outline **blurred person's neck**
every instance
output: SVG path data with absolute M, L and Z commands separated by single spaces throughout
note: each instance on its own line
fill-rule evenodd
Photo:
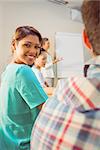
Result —
M 39 70 L 42 68 L 37 64 L 35 64 L 35 67 Z

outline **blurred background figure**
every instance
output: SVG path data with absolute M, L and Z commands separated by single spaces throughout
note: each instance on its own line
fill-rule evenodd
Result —
M 41 49 L 39 54 L 35 61 L 33 67 L 32 65 L 32 69 L 36 76 L 43 88 L 44 87 L 48 87 L 49 86 L 45 80 L 45 79 L 41 71 L 41 69 L 43 66 L 44 68 L 47 61 L 47 52 L 43 49 Z
M 42 68 L 42 72 L 44 77 L 45 77 L 47 82 L 49 86 L 53 87 L 54 85 L 54 81 L 55 75 L 54 74 L 53 65 L 60 61 L 61 59 L 62 61 L 62 58 L 58 58 L 53 60 L 51 55 L 49 51 L 50 46 L 50 42 L 48 38 L 46 37 L 42 39 L 42 49 L 46 50 L 47 54 L 47 61 L 45 67 Z
M 47 53 L 44 49 L 40 49 L 40 51 L 37 58 L 36 58 L 33 67 L 32 65 L 32 69 L 36 76 L 41 85 L 49 97 L 50 96 L 53 94 L 54 90 L 54 88 L 49 86 L 44 77 L 41 71 L 41 69 L 43 66 L 44 68 L 47 61 Z

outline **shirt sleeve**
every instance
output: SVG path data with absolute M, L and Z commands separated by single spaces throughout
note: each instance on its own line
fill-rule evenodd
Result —
M 49 63 L 45 65 L 45 68 L 48 69 L 52 67 L 54 65 L 51 63 Z
M 50 69 L 53 65 L 52 60 L 52 58 L 48 53 L 47 58 L 47 62 L 45 66 L 46 69 Z
M 31 109 L 43 103 L 47 100 L 48 97 L 41 86 L 33 71 L 32 71 L 30 67 L 26 66 L 22 67 L 21 67 L 17 73 L 17 82 L 16 86 L 18 87 L 16 87 L 18 91 L 22 97 L 23 99 L 28 105 Z

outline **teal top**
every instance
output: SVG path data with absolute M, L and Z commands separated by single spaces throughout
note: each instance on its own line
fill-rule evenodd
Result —
M 35 75 L 30 67 L 26 65 L 14 64 L 9 64 L 6 69 L 4 73 L 3 72 L 1 80 L 0 97 L 0 150 L 29 150 L 30 142 L 30 138 L 32 127 L 39 112 L 39 110 L 37 106 L 43 103 L 47 100 L 48 97 L 42 88 Z

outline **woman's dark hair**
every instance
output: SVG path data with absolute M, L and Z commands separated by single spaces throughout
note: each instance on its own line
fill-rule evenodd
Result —
M 42 40 L 42 37 L 38 30 L 37 31 L 34 27 L 30 26 L 21 26 L 19 27 L 15 30 L 15 33 L 12 39 L 11 46 L 12 46 L 11 49 L 13 53 L 14 49 L 13 51 L 13 44 L 14 46 L 15 42 L 17 42 L 21 40 L 28 35 L 34 35 L 32 36 L 36 35 L 39 39 L 40 44 Z
M 41 48 L 40 49 L 38 56 L 42 54 L 42 52 L 46 52 L 47 54 L 47 51 L 45 49 Z
M 49 40 L 49 39 L 45 37 L 46 38 L 42 38 L 41 46 L 42 45 L 43 46 L 47 40 L 48 42 Z

